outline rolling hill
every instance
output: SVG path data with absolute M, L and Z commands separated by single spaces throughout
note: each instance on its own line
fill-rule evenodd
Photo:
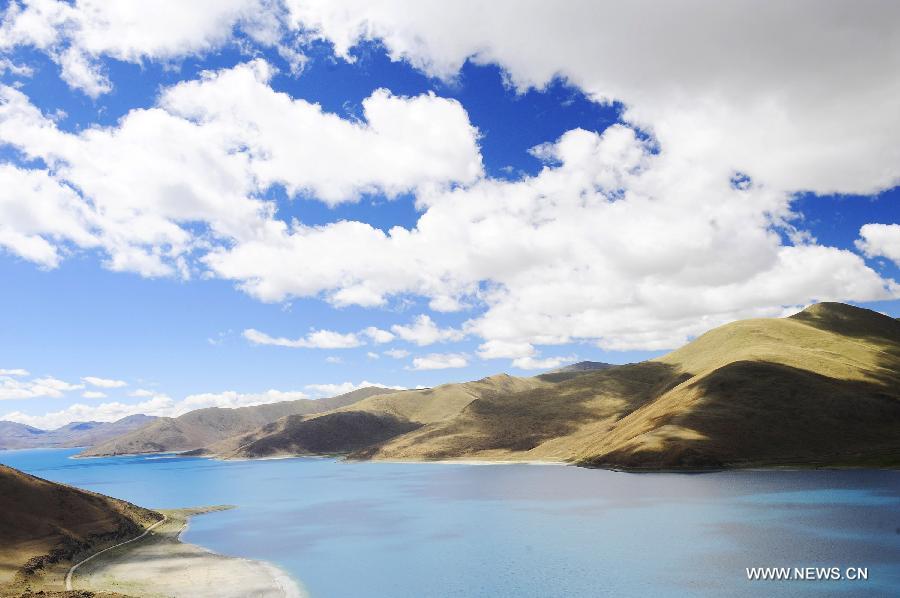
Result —
M 0 594 L 17 593 L 30 589 L 62 590 L 65 573 L 73 558 L 94 549 L 139 535 L 148 526 L 162 519 L 162 515 L 120 500 L 41 479 L 0 464 L 0 588 Z
M 192 411 L 175 418 L 158 418 L 149 424 L 131 432 L 98 444 L 80 453 L 80 457 L 165 452 L 172 452 L 196 450 L 235 435 L 243 434 L 288 415 L 320 413 L 351 404 L 374 395 L 397 392 L 392 389 L 376 387 L 366 387 L 338 396 L 319 400 L 304 399 L 230 409 L 213 407 Z
M 43 430 L 19 423 L 8 421 L 0 421 L 0 449 L 88 447 L 141 428 L 157 418 L 144 415 L 132 415 L 113 422 L 74 422 L 53 430 Z
M 210 448 L 225 458 L 250 458 L 280 454 L 347 454 L 354 458 L 401 460 L 469 459 L 502 460 L 549 460 L 612 468 L 643 469 L 711 468 L 772 465 L 853 466 L 900 465 L 900 321 L 872 311 L 836 303 L 819 303 L 790 318 L 742 320 L 714 329 L 678 350 L 652 361 L 560 376 L 551 374 L 528 379 L 499 376 L 476 382 L 372 398 L 319 415 L 287 418 Z
M 542 380 L 499 375 L 477 381 L 458 384 L 448 384 L 429 389 L 407 391 L 370 397 L 319 416 L 288 416 L 245 435 L 234 437 L 208 447 L 207 452 L 227 458 L 254 458 L 280 455 L 345 453 L 363 449 L 431 423 L 439 422 L 454 417 L 467 405 L 477 398 L 510 394 L 546 385 Z

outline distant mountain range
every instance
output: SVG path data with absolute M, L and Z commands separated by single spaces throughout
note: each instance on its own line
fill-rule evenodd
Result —
M 329 399 L 295 401 L 237 409 L 203 409 L 175 418 L 162 418 L 87 449 L 82 456 L 184 451 L 230 459 L 296 455 L 342 455 L 357 459 L 418 460 L 470 459 L 559 461 L 587 466 L 641 470 L 719 468 L 757 466 L 900 466 L 900 321 L 876 312 L 838 303 L 819 303 L 790 318 L 742 320 L 714 329 L 678 350 L 653 360 L 620 366 L 585 361 L 527 379 L 500 374 L 477 381 L 409 391 L 367 388 Z
M 59 586 L 74 556 L 87 554 L 93 549 L 139 535 L 148 526 L 162 519 L 162 515 L 120 500 L 41 479 L 0 464 L 0 573 L 0 595 L 26 595 L 25 590 L 39 586 L 46 580 Z M 34 593 L 26 592 L 30 596 L 44 595 L 44 592 Z
M 145 415 L 132 415 L 113 422 L 74 422 L 53 430 L 43 430 L 19 423 L 8 421 L 0 421 L 0 449 L 87 447 L 103 442 L 141 428 L 157 418 Z

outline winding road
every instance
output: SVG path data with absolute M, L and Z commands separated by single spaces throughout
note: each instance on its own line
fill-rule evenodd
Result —
M 68 571 L 65 578 L 65 589 L 69 591 L 73 590 L 72 577 L 78 567 L 96 557 L 108 551 L 122 546 L 139 540 L 145 537 L 154 529 L 168 520 L 167 516 L 163 515 L 163 519 L 150 526 L 139 536 L 104 549 L 88 557 L 73 565 Z

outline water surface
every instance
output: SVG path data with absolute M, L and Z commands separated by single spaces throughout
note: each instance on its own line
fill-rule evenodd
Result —
M 0 462 L 45 478 L 108 494 L 154 509 L 229 503 L 239 508 L 196 518 L 183 538 L 225 554 L 273 561 L 288 571 L 316 597 L 541 596 L 896 596 L 900 587 L 900 471 L 749 471 L 706 474 L 629 474 L 561 466 L 361 463 L 348 463 L 327 459 L 293 459 L 244 462 L 222 462 L 176 456 L 70 459 L 75 449 L 0 451 Z M 869 581 L 747 581 L 745 567 L 868 567 Z

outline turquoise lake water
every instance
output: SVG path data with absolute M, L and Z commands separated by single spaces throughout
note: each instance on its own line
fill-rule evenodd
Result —
M 69 459 L 77 450 L 0 451 L 0 462 L 42 477 L 111 495 L 155 509 L 230 503 L 239 508 L 195 518 L 183 539 L 225 554 L 272 561 L 291 573 L 314 597 L 573 596 L 900 596 L 900 471 L 753 471 L 700 474 L 629 474 L 562 466 L 353 463 L 324 459 L 295 459 L 243 462 L 223 462 L 175 456 Z M 868 581 L 747 581 L 745 567 L 868 567 Z

